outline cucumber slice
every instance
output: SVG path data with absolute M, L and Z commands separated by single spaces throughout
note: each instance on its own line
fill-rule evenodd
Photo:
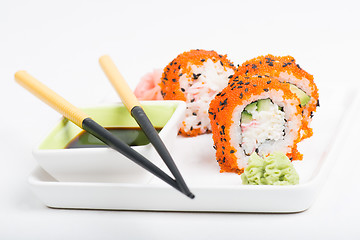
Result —
M 245 110 L 250 113 L 256 110 L 257 108 L 257 101 L 254 102 L 250 104 L 245 107 Z
M 251 122 L 253 119 L 252 120 L 252 115 L 246 111 L 243 111 L 241 114 L 241 123 L 242 123 L 246 124 Z
M 257 110 L 260 111 L 265 111 L 269 110 L 272 104 L 271 100 L 269 99 L 260 99 L 262 100 L 258 100 L 257 106 Z
M 310 100 L 310 96 L 308 95 L 302 90 L 296 86 L 292 84 L 288 84 L 290 85 L 290 91 L 295 94 L 297 95 L 297 96 L 300 100 L 301 106 L 305 106 Z

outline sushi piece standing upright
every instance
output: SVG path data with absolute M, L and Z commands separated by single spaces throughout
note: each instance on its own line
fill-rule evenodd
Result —
M 302 139 L 311 137 L 313 134 L 312 128 L 309 126 L 314 113 L 319 105 L 319 98 L 318 89 L 314 81 L 313 76 L 305 71 L 296 63 L 294 58 L 290 56 L 277 57 L 269 54 L 270 55 L 262 56 L 244 62 L 238 69 L 239 73 L 244 76 L 251 76 L 264 75 L 273 77 L 282 82 L 290 84 L 290 90 L 297 95 L 301 102 L 303 110 L 303 122 Z
M 180 128 L 179 133 L 185 136 L 194 136 L 212 131 L 208 114 L 208 110 L 210 102 L 218 92 L 227 86 L 229 80 L 232 76 L 236 69 L 233 63 L 227 59 L 227 55 L 220 55 L 214 51 L 198 50 L 192 50 L 179 55 L 165 67 L 160 84 L 162 97 L 166 100 L 181 100 L 185 101 L 187 106 L 185 118 Z
M 240 72 L 236 72 L 227 87 L 217 94 L 210 104 L 209 115 L 213 132 L 214 147 L 216 150 L 216 158 L 222 172 L 234 172 L 241 174 L 246 166 L 250 155 L 255 152 L 261 156 L 266 156 L 274 152 L 281 152 L 285 154 L 292 160 L 302 160 L 302 155 L 297 149 L 297 144 L 301 139 L 300 132 L 302 125 L 302 107 L 299 99 L 295 94 L 290 91 L 288 84 L 280 82 L 276 79 L 268 76 L 243 76 Z

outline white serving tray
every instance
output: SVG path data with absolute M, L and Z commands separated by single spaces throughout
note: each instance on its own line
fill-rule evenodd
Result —
M 314 136 L 298 144 L 300 152 L 304 154 L 304 160 L 293 162 L 300 176 L 300 184 L 293 186 L 256 186 L 242 185 L 240 176 L 233 173 L 219 173 L 219 168 L 215 159 L 215 151 L 212 147 L 213 143 L 210 134 L 192 138 L 177 137 L 175 141 L 176 148 L 171 152 L 175 161 L 190 189 L 196 196 L 193 201 L 155 177 L 146 182 L 140 183 L 128 183 L 114 182 L 104 183 L 76 182 L 58 182 L 41 168 L 35 169 L 29 178 L 30 185 L 35 194 L 45 205 L 54 208 L 87 209 L 136 210 L 173 211 L 239 212 L 297 212 L 306 210 L 311 206 L 340 152 L 350 125 L 350 119 L 359 104 L 356 92 L 323 87 L 320 96 L 320 107 L 316 113 L 312 125 L 314 132 Z

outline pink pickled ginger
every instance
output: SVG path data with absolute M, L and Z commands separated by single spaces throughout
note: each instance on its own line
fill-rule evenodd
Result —
M 142 77 L 134 92 L 135 96 L 140 100 L 163 100 L 163 98 L 161 94 L 161 89 L 159 85 L 161 81 L 162 74 L 162 70 L 158 69 L 156 69 L 152 72 L 148 73 Z

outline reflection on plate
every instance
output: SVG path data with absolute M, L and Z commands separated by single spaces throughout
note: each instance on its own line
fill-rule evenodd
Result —
M 155 177 L 148 182 L 133 183 L 111 182 L 96 183 L 84 182 L 59 182 L 55 180 L 41 168 L 37 168 L 29 178 L 30 184 L 35 193 L 47 206 L 57 208 L 98 209 L 181 211 L 239 212 L 298 212 L 308 209 L 315 199 L 320 188 L 340 152 L 350 119 L 358 103 L 357 97 L 353 92 L 347 91 L 340 92 L 330 88 L 323 88 L 320 94 L 321 105 L 313 120 L 312 125 L 314 132 L 314 136 L 299 143 L 299 151 L 304 154 L 304 160 L 293 162 L 300 176 L 300 184 L 293 186 L 256 186 L 242 185 L 240 176 L 233 173 L 219 173 L 219 168 L 215 159 L 215 152 L 212 147 L 213 143 L 210 134 L 192 138 L 177 137 L 175 141 L 175 148 L 172 152 L 175 162 L 192 192 L 196 195 L 194 200 L 189 199 L 167 185 Z M 333 100 L 336 95 L 336 102 Z

